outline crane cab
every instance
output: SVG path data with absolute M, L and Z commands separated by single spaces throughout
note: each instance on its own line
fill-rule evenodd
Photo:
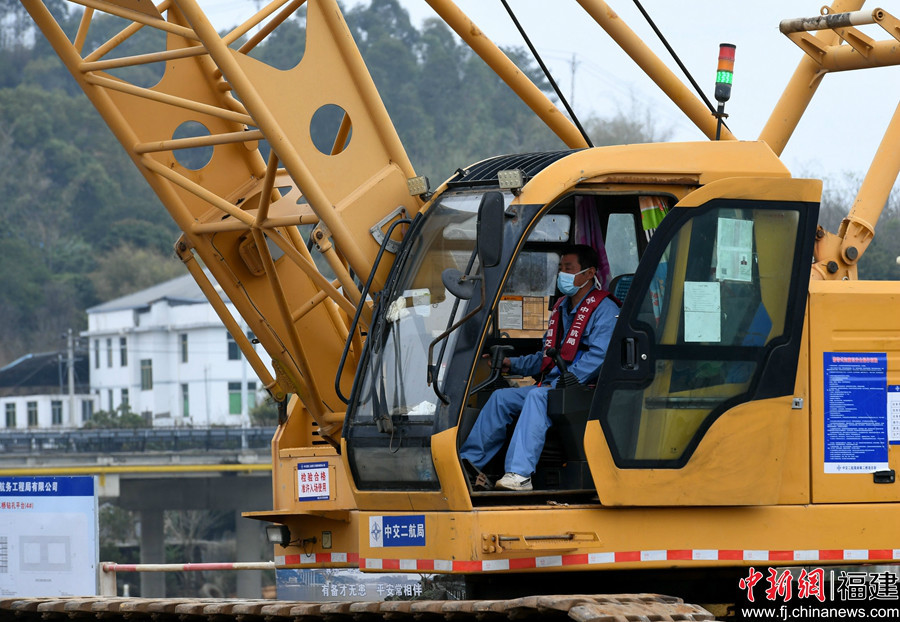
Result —
M 347 462 L 357 491 L 441 492 L 449 499 L 458 495 L 460 465 L 456 453 L 490 395 L 508 385 L 534 382 L 529 378 L 493 378 L 483 355 L 502 345 L 517 355 L 539 351 L 554 297 L 558 258 L 567 244 L 590 244 L 600 255 L 600 280 L 622 303 L 597 383 L 559 392 L 551 401 L 553 425 L 534 476 L 534 496 L 569 494 L 616 504 L 639 504 L 652 495 L 628 493 L 620 474 L 691 473 L 698 458 L 704 460 L 754 444 L 738 435 L 718 451 L 704 441 L 744 405 L 771 400 L 790 410 L 802 332 L 820 182 L 792 179 L 764 144 L 732 142 L 619 147 L 493 159 L 473 166 L 448 181 L 411 227 L 378 305 L 375 322 L 357 375 L 344 432 Z M 785 421 L 775 424 L 766 443 L 750 461 L 769 475 L 793 429 Z M 781 478 L 750 493 L 746 474 L 734 473 L 730 480 L 735 504 L 772 497 Z M 496 174 L 510 168 L 524 171 L 522 188 L 500 190 Z M 469 489 L 465 495 L 475 503 L 491 503 L 507 493 Z M 488 226 L 485 204 L 491 203 L 502 216 Z M 728 473 L 719 471 L 699 468 L 698 482 Z M 745 176 L 734 176 L 740 160 Z

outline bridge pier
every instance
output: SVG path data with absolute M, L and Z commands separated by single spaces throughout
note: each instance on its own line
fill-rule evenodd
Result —
M 165 549 L 163 509 L 157 508 L 147 508 L 139 511 L 140 521 L 140 563 L 165 563 Z M 157 572 L 142 572 L 140 576 L 140 592 L 142 597 L 155 598 L 165 598 L 165 573 Z
M 236 510 L 235 518 L 236 561 L 267 561 L 259 559 L 263 547 L 260 527 L 265 525 L 257 521 L 241 517 L 241 510 Z M 236 597 L 240 598 L 257 599 L 262 598 L 262 570 L 245 570 L 237 573 Z

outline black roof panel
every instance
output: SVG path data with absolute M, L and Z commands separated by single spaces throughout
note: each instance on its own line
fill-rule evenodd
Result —
M 448 180 L 447 185 L 451 188 L 457 188 L 463 186 L 498 186 L 498 171 L 514 169 L 522 170 L 525 178 L 526 183 L 546 167 L 560 159 L 576 152 L 576 150 L 562 150 L 564 151 L 544 152 L 496 156 L 471 165 L 464 169 L 458 169 L 456 174 Z
M 46 392 L 55 393 L 65 390 L 67 374 L 66 351 L 48 353 L 28 354 L 5 366 L 0 369 L 0 395 L 4 396 L 42 394 Z M 76 394 L 89 393 L 89 356 L 86 350 L 76 349 L 74 359 Z

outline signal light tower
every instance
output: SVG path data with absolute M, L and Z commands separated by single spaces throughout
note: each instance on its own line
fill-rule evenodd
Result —
M 727 43 L 720 44 L 716 78 L 715 97 L 718 103 L 718 108 L 715 115 L 718 120 L 716 134 L 716 140 L 720 139 L 721 128 L 723 121 L 728 115 L 724 112 L 725 104 L 730 98 L 733 79 L 733 75 L 736 45 Z

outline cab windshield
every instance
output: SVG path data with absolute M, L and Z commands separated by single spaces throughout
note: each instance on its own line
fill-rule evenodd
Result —
M 427 378 L 429 345 L 463 316 L 468 305 L 478 305 L 479 293 L 470 301 L 460 300 L 447 291 L 441 280 L 441 273 L 448 268 L 455 268 L 463 273 L 478 274 L 479 268 L 475 254 L 476 220 L 482 193 L 472 191 L 445 195 L 433 206 L 419 229 L 413 232 L 414 238 L 406 256 L 398 259 L 403 262 L 397 279 L 385 295 L 380 316 L 369 340 L 370 349 L 354 419 L 355 424 L 371 423 L 378 419 L 390 418 L 394 422 L 432 424 L 440 400 Z M 458 333 L 452 332 L 434 345 L 431 363 L 436 365 L 434 379 L 439 390 L 444 385 L 446 372 Z

